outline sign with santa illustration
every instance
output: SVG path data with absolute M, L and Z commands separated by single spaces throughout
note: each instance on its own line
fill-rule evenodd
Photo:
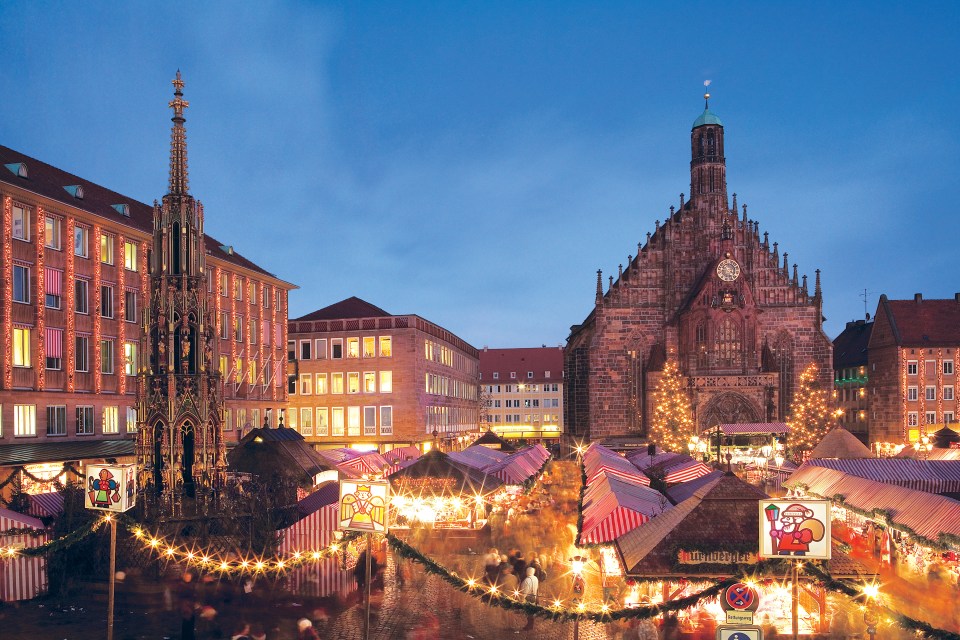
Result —
M 84 481 L 85 507 L 89 509 L 120 513 L 125 512 L 136 505 L 136 465 L 132 464 L 121 465 L 99 464 L 89 464 L 85 466 Z
M 760 557 L 765 558 L 787 557 L 826 560 L 831 559 L 831 532 L 830 503 L 826 500 L 787 499 L 789 500 L 759 500 L 760 518 Z
M 389 483 L 382 481 L 340 481 L 340 491 L 339 530 L 387 534 L 387 525 L 389 494 Z

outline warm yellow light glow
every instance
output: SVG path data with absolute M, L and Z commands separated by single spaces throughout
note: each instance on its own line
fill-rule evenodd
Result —
M 279 569 L 281 569 L 285 567 L 285 562 L 282 560 L 280 560 L 276 562 L 278 570 Z
M 220 563 L 220 570 L 225 571 L 229 570 L 229 565 L 226 561 Z
M 316 551 L 312 553 L 312 558 L 315 560 L 317 560 L 321 558 L 321 553 Z
M 475 580 L 471 578 L 467 580 L 466 585 L 467 583 L 468 588 L 474 588 L 476 584 Z
M 258 561 L 255 563 L 255 567 L 257 571 L 262 571 L 264 567 L 264 562 L 262 561 Z
M 173 556 L 175 552 L 173 548 L 168 547 L 165 552 L 165 555 L 169 556 L 167 557 Z
M 578 612 L 582 612 L 585 611 L 586 605 L 585 607 L 585 603 L 581 602 L 579 604 L 578 602 L 577 608 Z
M 558 599 L 554 601 L 553 606 L 556 608 L 561 608 L 562 606 L 562 602 Z
M 879 585 L 872 583 L 863 586 L 862 590 L 865 596 L 871 599 L 876 599 L 880 594 Z
M 154 548 L 156 548 L 159 544 L 159 540 L 158 540 L 154 538 L 150 540 L 150 546 Z

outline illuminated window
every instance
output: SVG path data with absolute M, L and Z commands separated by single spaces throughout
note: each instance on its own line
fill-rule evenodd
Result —
M 250 385 L 256 384 L 257 380 L 257 362 L 252 359 L 249 362 L 249 364 L 247 376 L 247 380 Z
M 221 296 L 229 296 L 228 276 L 225 272 L 220 272 L 219 283 Z
M 13 327 L 13 365 L 19 367 L 31 367 L 30 328 Z
M 124 241 L 124 263 L 125 269 L 132 271 L 137 271 L 138 266 L 137 253 L 137 246 L 134 242 Z
M 12 237 L 19 240 L 30 241 L 30 211 L 23 207 L 18 205 L 13 205 L 12 210 Z
M 376 420 L 377 408 L 373 406 L 365 406 L 363 409 L 363 436 L 376 436 Z
M 36 436 L 36 405 L 18 405 L 14 404 L 14 437 L 25 437 Z
M 918 426 L 918 412 L 908 412 L 907 417 L 907 426 Z
M 242 301 L 243 297 L 243 293 L 242 284 L 240 277 L 234 276 L 233 284 L 234 290 L 234 298 L 238 301 Z
M 258 320 L 255 318 L 251 318 L 249 331 L 250 341 L 251 344 L 257 344 L 257 332 Z
M 61 227 L 62 223 L 61 219 L 51 216 L 45 216 L 45 236 L 44 241 L 45 247 L 57 250 L 61 250 Z
M 313 409 L 310 407 L 302 407 L 300 410 L 300 433 L 305 436 L 313 436 Z
M 379 371 L 380 379 L 380 393 L 392 393 L 392 371 Z
M 74 227 L 74 252 L 77 257 L 89 258 L 89 229 L 78 225 Z
M 347 407 L 347 436 L 360 436 L 360 407 L 355 406 Z
M 89 372 L 89 336 L 84 336 L 78 335 L 75 339 L 75 370 L 78 372 Z
M 225 355 L 221 355 L 219 358 L 219 373 L 224 377 L 227 375 L 228 357 Z
M 109 234 L 103 234 L 101 237 L 101 262 L 105 264 L 114 265 L 114 236 Z
M 376 393 L 376 376 L 374 372 L 364 372 L 363 377 L 363 389 L 364 393 Z
M 347 338 L 347 351 L 346 358 L 358 358 L 360 354 L 359 338 Z
M 126 411 L 125 428 L 127 433 L 135 433 L 138 431 L 137 418 L 137 412 L 135 407 L 127 407 Z
M 328 377 L 326 373 L 316 373 L 316 395 L 324 395 L 329 392 L 328 387 Z
M 261 288 L 262 298 L 262 306 L 265 308 L 269 308 L 270 304 L 270 293 L 268 285 L 263 284 Z
M 78 406 L 76 409 L 76 435 L 90 435 L 94 434 L 94 407 L 90 406 Z
M 318 407 L 316 410 L 316 427 L 318 436 L 329 436 L 328 409 Z
M 233 431 L 233 425 L 231 420 L 232 416 L 232 413 L 230 409 L 224 409 L 224 418 L 223 427 L 224 431 Z
M 331 410 L 331 420 L 332 436 L 344 436 L 344 409 L 341 407 L 333 407 Z
M 25 266 L 13 264 L 13 301 L 26 304 L 30 304 L 30 268 Z
M 243 342 L 243 316 L 239 315 L 239 314 L 234 316 L 234 327 L 233 325 L 234 340 L 237 342 Z
M 331 373 L 331 394 L 343 394 L 344 390 L 344 377 L 343 373 Z
M 300 389 L 299 393 L 302 395 L 312 395 L 312 378 L 311 374 L 300 374 Z
M 392 337 L 388 336 L 381 336 L 379 339 L 380 350 L 379 355 L 382 357 L 392 357 Z
M 354 394 L 359 393 L 360 389 L 360 376 L 358 372 L 350 372 L 347 376 L 347 392 L 350 394 Z
M 101 374 L 114 374 L 114 340 L 105 339 L 100 342 L 101 354 Z
M 47 436 L 66 436 L 66 406 L 49 406 L 46 408 L 47 420 Z
M 114 304 L 113 287 L 108 285 L 101 285 L 101 294 L 100 298 L 101 304 L 100 316 L 104 318 L 114 318 Z
M 118 417 L 119 407 L 113 406 L 108 406 L 103 408 L 102 428 L 102 433 L 107 434 L 115 434 L 119 432 L 119 422 Z
M 366 358 L 375 357 L 375 337 L 363 337 L 363 357 Z

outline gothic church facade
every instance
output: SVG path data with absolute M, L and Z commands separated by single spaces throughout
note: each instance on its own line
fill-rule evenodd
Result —
M 691 198 L 685 202 L 681 193 L 679 210 L 671 206 L 669 218 L 650 232 L 604 289 L 602 273 L 598 271 L 594 308 L 582 324 L 573 326 L 565 350 L 565 422 L 572 437 L 596 439 L 614 435 L 646 435 L 660 374 L 667 359 L 675 361 L 686 380 L 697 426 L 703 430 L 720 423 L 785 421 L 800 374 L 809 363 L 817 363 L 824 384 L 830 385 L 832 345 L 822 329 L 822 294 L 818 269 L 811 294 L 806 275 L 798 277 L 797 267 L 759 228 L 759 223 L 748 218 L 746 204 L 738 211 L 736 193 L 731 205 L 727 194 L 723 123 L 707 106 L 693 124 L 691 135 Z

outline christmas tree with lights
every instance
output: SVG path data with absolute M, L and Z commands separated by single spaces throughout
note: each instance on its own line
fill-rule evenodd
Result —
M 697 432 L 692 416 L 691 405 L 684 378 L 680 372 L 676 362 L 668 360 L 665 365 L 653 398 L 654 402 L 653 414 L 649 431 L 649 439 L 664 450 L 681 453 L 687 451 L 687 444 Z
M 831 418 L 831 412 L 828 406 L 827 391 L 820 385 L 817 365 L 811 362 L 800 376 L 800 383 L 791 403 L 788 421 L 789 428 L 788 445 L 795 458 L 802 459 L 804 455 L 818 445 L 828 430 Z

